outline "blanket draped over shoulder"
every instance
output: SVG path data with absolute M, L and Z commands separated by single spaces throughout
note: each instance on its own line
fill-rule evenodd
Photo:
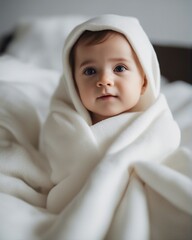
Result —
M 186 149 L 179 147 L 180 139 L 180 131 L 177 124 L 173 118 L 164 95 L 159 93 L 159 68 L 155 53 L 148 39 L 136 19 L 111 15 L 106 15 L 91 20 L 80 25 L 74 29 L 67 39 L 63 54 L 64 72 L 51 102 L 49 114 L 43 126 L 40 138 L 40 147 L 38 147 L 38 140 L 40 129 L 36 108 L 31 102 L 27 102 L 24 94 L 17 91 L 6 90 L 19 101 L 11 102 L 6 96 L 5 89 L 0 90 L 0 167 L 0 239 L 10 240 L 59 239 L 71 240 L 134 239 L 142 240 L 157 239 L 192 239 L 192 160 L 191 153 Z M 148 87 L 140 103 L 144 111 L 118 115 L 92 125 L 89 114 L 81 103 L 73 81 L 68 59 L 70 49 L 84 30 L 96 30 L 110 29 L 123 33 L 130 42 L 140 61 L 148 80 Z M 47 77 L 49 73 L 41 71 L 41 76 Z

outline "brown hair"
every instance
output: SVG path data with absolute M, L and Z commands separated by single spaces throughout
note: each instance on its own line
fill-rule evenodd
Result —
M 115 31 L 111 30 L 92 31 L 87 30 L 82 33 L 73 46 L 70 52 L 69 58 L 69 62 L 72 70 L 72 74 L 74 72 L 75 58 L 75 50 L 77 46 L 79 43 L 83 43 L 85 45 L 94 45 L 99 44 L 105 41 L 116 33 Z

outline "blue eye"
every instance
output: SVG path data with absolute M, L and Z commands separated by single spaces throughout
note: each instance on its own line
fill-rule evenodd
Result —
M 93 68 L 86 68 L 83 72 L 84 74 L 88 76 L 92 75 L 96 73 L 96 70 Z
M 118 66 L 116 66 L 114 70 L 116 72 L 122 72 L 126 70 L 127 70 L 124 66 L 120 65 Z

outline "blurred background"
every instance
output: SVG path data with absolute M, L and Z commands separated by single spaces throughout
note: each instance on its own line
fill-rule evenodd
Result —
M 145 30 L 153 42 L 157 43 L 178 45 L 185 46 L 192 46 L 192 0 L 115 0 L 94 0 L 96 1 L 84 0 L 79 1 L 77 0 L 0 0 L 0 36 L 12 29 L 18 20 L 26 16 L 38 17 L 47 16 L 56 16 L 66 14 L 81 14 L 91 16 L 99 15 L 105 13 L 114 13 L 122 15 L 128 15 L 137 17 L 140 21 Z
M 129 16 L 133 16 L 138 18 L 145 31 L 154 45 L 159 60 L 162 73 L 165 76 L 171 81 L 181 79 L 192 84 L 192 4 L 192 0 L 110 0 L 97 0 L 93 1 L 87 0 L 7 0 L 0 0 L 0 52 L 4 51 L 13 35 L 9 35 L 9 33 L 13 32 L 19 21 L 24 21 L 28 18 L 35 19 L 62 17 L 67 15 L 74 16 L 82 16 L 93 17 L 101 14 L 110 13 Z M 41 31 L 44 38 L 47 36 Z M 59 36 L 59 32 L 54 31 Z M 39 23 L 35 22 L 37 26 Z M 61 49 L 57 50 L 61 52 Z

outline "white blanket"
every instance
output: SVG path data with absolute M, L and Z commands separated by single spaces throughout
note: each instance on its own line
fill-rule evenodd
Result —
M 90 126 L 84 118 L 79 115 L 70 99 L 61 99 L 69 96 L 62 79 L 52 102 L 50 115 L 44 125 L 50 98 L 58 83 L 59 76 L 57 72 L 28 66 L 8 58 L 2 58 L 0 62 L 0 78 L 1 82 L 0 95 L 0 167 L 0 239 L 12 240 L 59 239 L 73 240 L 100 239 L 192 239 L 192 156 L 189 149 L 179 148 L 180 134 L 178 126 L 174 120 L 163 95 L 158 95 L 151 106 L 145 112 L 125 114 L 111 118 L 103 122 Z M 39 151 L 39 135 L 42 124 L 44 127 L 41 139 L 41 151 Z M 189 100 L 192 92 L 189 86 L 184 91 Z M 186 109 L 185 101 L 182 109 Z M 190 115 L 186 112 L 185 119 Z M 175 112 L 177 117 L 180 112 Z M 118 124 L 118 128 L 113 127 Z
M 107 239 L 156 239 L 164 233 L 164 239 L 190 239 L 191 233 L 192 194 L 190 190 L 192 186 L 191 177 L 191 159 L 187 152 L 181 149 L 174 151 L 178 146 L 180 137 L 177 125 L 173 120 L 164 98 L 160 96 L 154 105 L 142 114 L 127 114 L 106 120 L 105 125 L 99 123 L 90 128 L 74 113 L 69 114 L 67 106 L 59 108 L 52 115 L 53 119 L 47 122 L 48 126 L 52 122 L 50 134 L 51 138 L 45 135 L 47 151 L 52 169 L 52 178 L 56 185 L 49 193 L 47 201 L 47 207 L 51 212 L 59 213 L 64 209 L 60 222 L 56 224 L 52 230 L 53 237 L 59 229 L 59 239 L 104 239 L 107 235 Z M 113 142 L 105 154 L 100 145 L 105 137 L 109 138 Z M 114 124 L 121 125 L 121 132 L 116 140 L 117 134 L 114 130 Z M 62 129 L 66 124 L 70 125 L 68 131 Z M 82 130 L 84 134 L 79 141 L 78 133 L 82 136 Z M 174 232 L 169 230 L 173 228 L 179 226 Z M 65 122 L 65 113 L 67 113 L 67 122 Z M 159 221 L 159 212 L 163 213 Z M 69 139 L 66 146 L 65 138 Z M 174 222 L 175 215 L 178 222 Z M 60 129 L 59 139 L 57 133 Z M 105 135 L 101 137 L 102 130 Z M 135 232 L 135 228 L 140 229 Z

